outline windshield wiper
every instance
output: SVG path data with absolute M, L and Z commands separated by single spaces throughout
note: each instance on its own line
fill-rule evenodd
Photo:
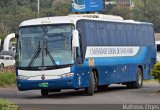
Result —
M 55 61 L 48 48 L 48 47 L 47 43 L 45 48 L 44 48 L 46 51 L 46 57 L 48 55 L 54 65 L 57 66 L 56 62 Z
M 36 58 L 39 56 L 41 50 L 40 46 L 40 42 L 39 40 L 39 45 L 35 53 L 31 59 L 28 65 L 28 67 L 31 67 Z
M 56 66 L 58 65 L 56 63 L 48 48 L 48 39 L 47 41 L 44 37 L 47 36 L 48 38 L 47 32 L 48 34 L 48 29 L 43 27 L 42 25 L 42 29 L 44 33 L 43 41 L 43 49 L 44 49 L 46 50 L 46 57 L 48 55 L 55 67 Z M 45 51 L 43 50 L 42 49 L 42 59 L 43 57 L 42 62 L 42 67 L 43 65 L 44 61 L 43 63 L 44 57 L 43 52 Z M 44 42 L 44 40 L 45 40 L 45 41 Z

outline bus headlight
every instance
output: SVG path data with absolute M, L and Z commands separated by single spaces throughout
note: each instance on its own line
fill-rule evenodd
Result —
M 61 77 L 61 78 L 65 78 L 74 76 L 74 73 L 64 73 L 66 74 L 62 74 Z
M 30 78 L 26 76 L 17 76 L 17 79 L 24 80 L 28 80 Z

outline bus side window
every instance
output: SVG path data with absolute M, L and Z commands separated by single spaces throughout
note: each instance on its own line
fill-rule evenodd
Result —
M 149 26 L 149 34 L 150 42 L 150 46 L 154 46 L 155 45 L 154 40 L 154 31 L 152 26 Z
M 106 30 L 105 32 L 105 26 L 106 28 L 105 22 L 98 22 L 96 23 L 97 31 L 97 40 L 98 46 L 101 46 L 106 45 L 107 40 L 105 38 L 106 32 L 105 34 Z
M 147 27 L 148 26 L 143 25 L 145 26 L 142 26 L 142 33 L 143 37 L 142 35 L 143 39 L 143 45 L 145 45 L 149 46 L 150 44 L 149 34 L 148 31 L 149 31 Z
M 146 27 L 146 33 L 148 46 L 151 46 L 151 39 L 149 27 Z
M 97 31 L 95 24 L 95 22 L 91 22 L 93 21 L 89 22 L 86 22 L 85 25 L 86 30 L 87 28 L 86 35 L 86 40 L 87 46 L 90 46 L 97 45 L 97 33 L 96 29 Z
M 140 46 L 143 46 L 144 44 L 144 38 L 142 28 L 141 26 L 137 25 L 136 30 L 136 42 L 137 40 L 136 45 Z
M 119 45 L 123 46 L 127 44 L 127 39 L 126 35 L 125 24 L 118 24 L 117 27 L 117 33 L 118 45 Z
M 109 46 L 117 46 L 117 37 L 116 28 L 116 24 L 112 23 L 108 23 L 107 26 L 107 33 L 106 31 L 108 42 L 109 40 Z
M 132 46 L 136 45 L 136 34 L 135 36 L 136 32 L 135 34 L 136 29 L 135 25 L 130 24 L 126 24 L 126 33 L 127 45 Z

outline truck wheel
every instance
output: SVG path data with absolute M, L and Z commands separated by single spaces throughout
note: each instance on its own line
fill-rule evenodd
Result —
M 94 92 L 96 88 L 96 82 L 93 71 L 90 73 L 89 85 L 87 89 L 87 93 L 89 96 L 93 96 Z
M 41 89 L 41 95 L 44 96 L 48 96 L 49 91 L 46 89 Z

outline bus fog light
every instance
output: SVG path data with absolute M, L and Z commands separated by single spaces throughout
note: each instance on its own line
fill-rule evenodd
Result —
M 61 78 L 65 78 L 74 76 L 74 73 L 65 73 L 67 74 L 63 74 L 62 73 Z
M 17 79 L 22 80 L 28 80 L 30 78 L 26 76 L 17 76 Z

